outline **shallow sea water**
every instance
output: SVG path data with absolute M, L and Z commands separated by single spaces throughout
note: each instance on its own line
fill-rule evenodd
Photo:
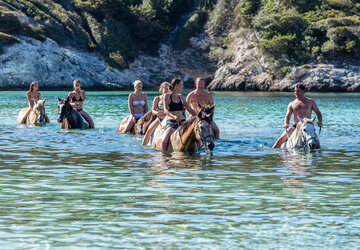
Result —
M 215 119 L 221 131 L 221 139 L 217 141 L 212 155 L 207 155 L 203 149 L 193 155 L 163 152 L 140 146 L 142 137 L 116 133 L 118 122 L 127 115 L 127 92 L 88 92 L 84 108 L 92 117 L 97 128 L 93 130 L 61 130 L 56 122 L 57 108 L 57 96 L 66 97 L 66 92 L 42 92 L 42 96 L 47 98 L 46 109 L 52 124 L 37 128 L 28 128 L 23 125 L 16 125 L 16 119 L 20 109 L 27 106 L 25 93 L 16 91 L 1 91 L 0 96 L 0 241 L 3 249 L 27 248 L 94 249 L 119 248 L 193 248 L 197 249 L 240 248 L 260 249 L 267 248 L 316 248 L 351 249 L 360 246 L 360 196 L 359 192 L 360 178 L 360 120 L 359 114 L 360 95 L 331 93 L 325 94 L 311 93 L 307 95 L 316 101 L 324 117 L 324 126 L 320 135 L 322 149 L 314 152 L 299 150 L 275 150 L 270 148 L 283 130 L 282 126 L 287 104 L 294 98 L 292 93 L 230 92 L 214 92 L 214 99 L 216 103 Z M 149 93 L 150 104 L 156 93 Z

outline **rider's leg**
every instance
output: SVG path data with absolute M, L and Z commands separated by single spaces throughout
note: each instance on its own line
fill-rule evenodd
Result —
M 90 129 L 91 128 L 94 128 L 94 123 L 90 116 L 83 110 L 81 110 L 80 113 L 86 120 L 89 124 Z
M 135 123 L 132 118 L 132 116 L 130 116 L 128 122 L 124 131 L 124 133 L 126 133 L 130 132 L 135 124 Z
M 50 121 L 47 115 L 45 113 L 44 115 L 46 122 L 46 123 L 50 123 Z
M 26 122 L 27 117 L 29 116 L 32 110 L 29 106 L 28 110 L 24 116 L 21 122 L 21 124 L 25 124 Z
M 171 134 L 175 132 L 175 129 L 171 127 L 169 127 L 169 128 L 165 130 L 162 143 L 161 148 L 163 150 L 167 150 L 167 148 Z
M 285 130 L 280 137 L 273 146 L 273 148 L 280 148 L 283 143 L 285 143 L 294 131 L 295 129 L 294 127 L 290 127 L 287 131 Z
M 151 137 L 155 130 L 158 126 L 160 124 L 160 120 L 158 119 L 157 119 L 153 121 L 148 128 L 143 140 L 142 143 L 143 146 L 148 144 Z
M 212 121 L 211 126 L 214 133 L 215 139 L 219 139 L 219 135 L 220 133 L 219 129 L 214 121 Z

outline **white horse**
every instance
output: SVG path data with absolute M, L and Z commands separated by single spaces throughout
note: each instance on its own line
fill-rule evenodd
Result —
M 316 140 L 317 136 L 315 131 L 314 122 L 316 117 L 315 117 L 311 119 L 306 118 L 302 119 L 298 116 L 299 122 L 297 125 L 295 130 L 287 141 L 281 145 L 281 148 L 303 148 L 307 147 L 310 149 L 315 149 L 316 145 Z

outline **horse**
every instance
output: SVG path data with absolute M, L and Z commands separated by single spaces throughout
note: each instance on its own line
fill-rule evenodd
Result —
M 69 97 L 65 100 L 63 100 L 58 97 L 58 114 L 57 121 L 61 124 L 60 127 L 62 129 L 86 129 L 90 128 L 88 123 L 76 109 L 74 109 L 70 103 L 70 97 Z
M 197 116 L 192 117 L 187 120 L 181 125 L 178 128 L 170 137 L 169 142 L 167 147 L 167 151 L 184 152 L 193 153 L 200 149 L 204 144 L 207 152 L 211 152 L 215 148 L 214 140 L 214 136 L 211 124 L 213 117 L 214 110 L 215 104 L 210 107 L 202 107 L 200 111 Z M 161 146 L 163 137 L 166 127 L 164 126 L 158 126 L 154 133 L 150 142 L 151 147 L 161 150 Z
M 150 111 L 149 111 L 139 119 L 136 122 L 129 132 L 130 134 L 137 135 L 144 135 L 146 132 L 150 124 L 156 119 L 156 115 L 155 115 Z M 130 115 L 126 117 L 120 122 L 118 129 L 118 132 L 124 132 L 127 126 L 128 122 L 131 117 Z
M 34 101 L 34 104 L 30 112 L 25 121 L 26 126 L 41 126 L 46 125 L 45 110 L 45 106 L 46 98 L 43 99 L 45 100 Z M 21 110 L 18 116 L 17 122 L 18 124 L 22 123 L 24 116 L 28 113 L 30 108 L 29 107 Z
M 157 117 L 156 115 L 151 112 L 153 111 L 149 111 L 136 122 L 135 127 L 135 134 L 138 135 L 145 135 L 145 134 L 147 130 L 150 125 Z
M 316 117 L 315 117 L 311 119 L 306 118 L 302 119 L 298 116 L 299 122 L 297 125 L 295 130 L 287 141 L 281 145 L 281 148 L 304 148 L 315 149 L 316 147 L 317 142 L 316 140 L 317 136 L 315 131 L 314 122 Z

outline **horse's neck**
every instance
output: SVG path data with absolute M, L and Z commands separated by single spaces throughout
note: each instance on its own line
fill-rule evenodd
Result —
M 70 128 L 76 128 L 77 126 L 77 120 L 78 122 L 76 111 L 75 113 L 75 109 L 72 114 L 70 116 L 66 117 L 68 124 Z
M 196 141 L 197 141 L 195 129 L 196 119 L 195 119 L 193 123 L 190 126 L 182 135 L 179 129 L 179 134 L 183 149 L 186 151 L 192 151 L 191 148 L 194 147 Z
M 302 146 L 301 143 L 302 142 L 301 138 L 303 137 L 303 133 L 301 128 L 298 129 L 300 130 L 295 130 L 290 139 L 290 140 L 293 145 L 293 147 L 297 147 Z

